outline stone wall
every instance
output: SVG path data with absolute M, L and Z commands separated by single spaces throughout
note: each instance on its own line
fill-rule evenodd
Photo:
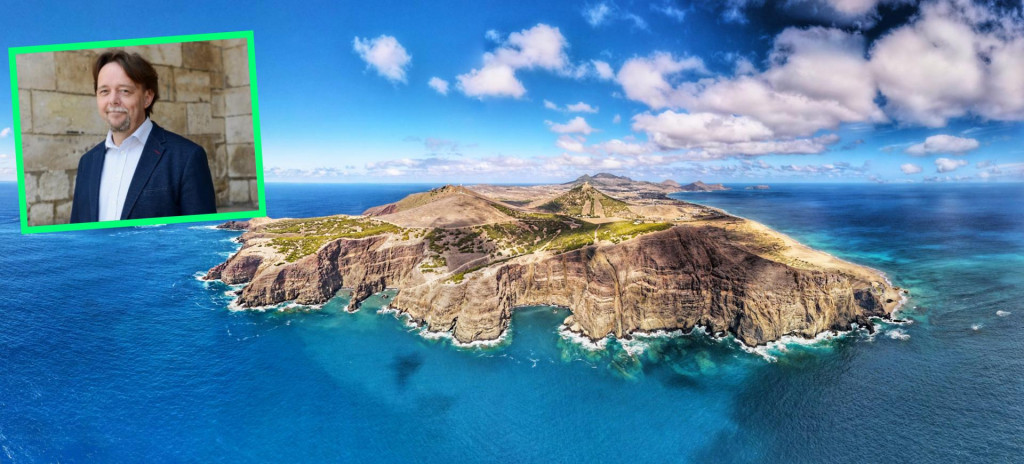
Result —
M 159 75 L 159 100 L 154 104 L 151 117 L 154 122 L 201 145 L 206 150 L 216 192 L 218 212 L 256 210 L 258 202 L 248 54 L 246 39 L 224 40 L 126 47 L 126 51 L 139 53 L 153 64 Z M 16 55 L 24 177 L 29 225 L 63 224 L 69 221 L 77 167 L 80 156 L 105 139 L 108 127 L 98 113 L 93 88 L 92 67 L 96 57 L 108 49 L 68 51 Z

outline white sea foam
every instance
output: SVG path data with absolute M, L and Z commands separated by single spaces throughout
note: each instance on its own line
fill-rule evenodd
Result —
M 910 340 L 910 335 L 906 333 L 906 331 L 900 328 L 890 330 L 885 333 L 890 338 L 896 340 Z
M 609 337 L 605 337 L 595 341 L 584 335 L 573 332 L 565 324 L 561 324 L 558 329 L 558 333 L 562 338 L 575 343 L 590 351 L 598 351 L 603 350 L 606 348 Z
M 205 226 L 194 225 L 194 226 L 187 227 L 192 230 L 230 230 L 228 229 L 219 229 L 218 226 L 214 225 L 203 225 Z
M 983 324 L 979 323 L 977 323 L 971 325 L 971 329 L 975 331 L 979 331 L 982 327 L 983 329 Z
M 996 313 L 996 315 L 1000 317 L 1004 317 L 1009 315 L 1012 313 L 1011 312 L 1003 310 L 997 310 Z

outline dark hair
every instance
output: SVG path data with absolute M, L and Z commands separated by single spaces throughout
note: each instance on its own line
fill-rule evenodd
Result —
M 137 53 L 128 53 L 123 50 L 106 51 L 98 57 L 93 68 L 94 94 L 98 87 L 98 74 L 103 67 L 110 63 L 117 63 L 134 83 L 138 84 L 145 90 L 151 90 L 153 94 L 153 102 L 145 108 L 146 117 L 150 116 L 153 106 L 159 98 L 158 81 L 158 76 L 156 71 L 150 63 Z

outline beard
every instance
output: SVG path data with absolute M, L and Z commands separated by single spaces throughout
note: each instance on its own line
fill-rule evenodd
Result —
M 108 117 L 107 121 L 112 132 L 120 133 L 127 132 L 131 125 L 131 118 L 128 112 L 124 108 L 116 107 L 108 108 Z M 114 113 L 120 113 L 124 115 L 123 121 L 119 124 L 115 124 L 110 117 Z

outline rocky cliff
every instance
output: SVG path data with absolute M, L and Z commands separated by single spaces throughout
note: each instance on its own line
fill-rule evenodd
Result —
M 434 331 L 451 331 L 459 342 L 497 339 L 506 330 L 513 310 L 518 306 L 552 304 L 570 308 L 572 314 L 565 322 L 571 330 L 597 340 L 611 333 L 621 338 L 637 331 L 689 329 L 700 324 L 712 332 L 729 332 L 748 345 L 760 345 L 790 334 L 811 337 L 823 331 L 848 329 L 852 323 L 869 326 L 871 316 L 886 316 L 896 307 L 900 295 L 876 272 L 809 249 L 758 224 L 719 214 L 711 220 L 690 220 L 669 224 L 642 224 L 638 221 L 593 226 L 575 219 L 504 209 L 505 213 L 517 216 L 522 224 L 506 224 L 457 229 L 393 229 L 365 236 L 363 232 L 379 230 L 381 223 L 341 216 L 345 229 L 325 218 L 317 218 L 316 229 L 302 222 L 255 221 L 241 237 L 242 249 L 206 275 L 230 283 L 245 283 L 236 304 L 245 307 L 265 306 L 292 300 L 305 305 L 328 301 L 340 288 L 352 288 L 354 304 L 387 287 L 400 289 L 391 305 Z M 306 244 L 309 254 L 296 253 L 295 240 L 308 240 L 315 229 L 321 241 Z M 508 238 L 501 238 L 500 231 L 519 226 Z M 543 236 L 556 222 L 569 225 Z M 530 230 L 537 237 L 523 240 L 522 235 Z

